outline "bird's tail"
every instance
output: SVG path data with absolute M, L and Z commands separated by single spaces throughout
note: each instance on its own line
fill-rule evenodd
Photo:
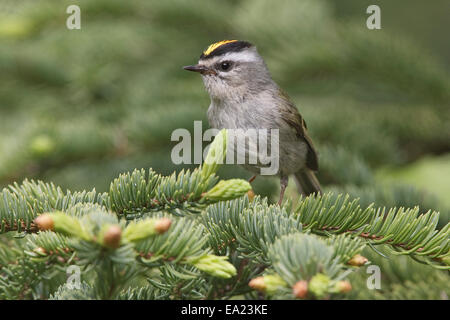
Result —
M 299 192 L 305 196 L 307 196 L 313 193 L 319 194 L 322 195 L 322 192 L 320 184 L 315 174 L 312 170 L 308 169 L 303 169 L 295 173 L 295 181 Z

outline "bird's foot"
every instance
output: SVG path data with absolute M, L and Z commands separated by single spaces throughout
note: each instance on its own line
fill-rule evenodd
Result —
M 280 197 L 278 203 L 279 206 L 281 206 L 284 196 L 285 191 L 288 184 L 288 182 L 289 178 L 285 176 L 280 178 Z

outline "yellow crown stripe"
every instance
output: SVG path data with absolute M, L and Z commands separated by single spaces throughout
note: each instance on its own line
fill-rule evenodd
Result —
M 211 53 L 216 49 L 221 46 L 228 43 L 236 42 L 239 40 L 224 40 L 210 45 L 203 53 L 206 57 L 207 56 Z

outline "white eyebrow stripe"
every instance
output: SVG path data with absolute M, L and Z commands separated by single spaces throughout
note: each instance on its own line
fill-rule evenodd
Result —
M 234 52 L 230 52 L 223 55 L 220 60 L 226 60 L 242 62 L 248 62 L 257 61 L 258 59 L 252 51 L 249 51 L 245 50 L 247 51 Z

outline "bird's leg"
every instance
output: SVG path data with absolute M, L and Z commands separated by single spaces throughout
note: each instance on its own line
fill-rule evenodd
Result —
M 255 175 L 251 177 L 248 181 L 250 183 L 251 183 L 256 179 L 257 175 Z
M 280 198 L 277 204 L 281 206 L 282 201 L 283 201 L 285 190 L 288 184 L 289 178 L 288 176 L 282 176 L 280 180 Z

